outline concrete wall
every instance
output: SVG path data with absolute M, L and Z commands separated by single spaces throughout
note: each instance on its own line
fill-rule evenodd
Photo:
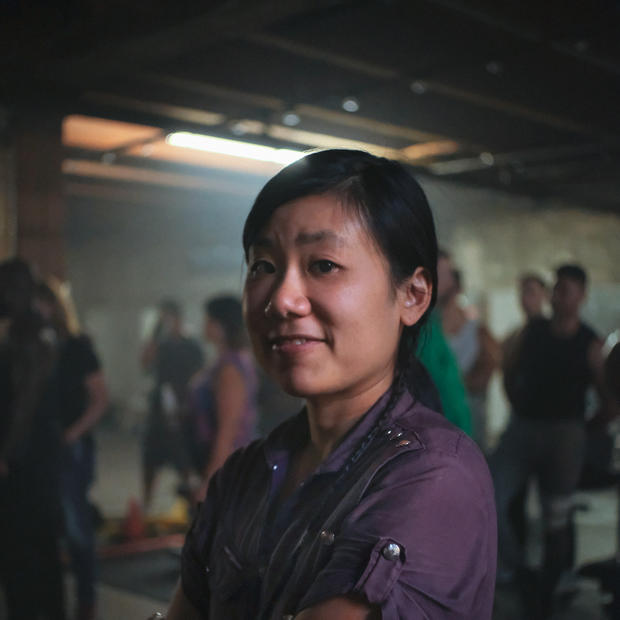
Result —
M 174 204 L 163 207 L 68 199 L 68 269 L 78 307 L 87 329 L 93 334 L 105 364 L 114 399 L 126 413 L 125 423 L 132 426 L 140 417 L 146 385 L 137 363 L 143 331 L 154 306 L 163 295 L 173 295 L 185 303 L 190 330 L 199 335 L 202 303 L 206 296 L 222 291 L 240 293 L 243 274 L 240 238 L 243 222 L 254 195 L 264 180 L 257 177 L 246 177 L 239 182 L 246 191 L 235 195 L 192 196 L 180 194 Z M 497 192 L 430 180 L 422 181 L 435 212 L 441 244 L 452 252 L 456 263 L 462 268 L 469 299 L 481 307 L 494 333 L 500 338 L 520 322 L 514 283 L 519 273 L 533 268 L 551 277 L 552 268 L 564 260 L 579 261 L 589 270 L 592 281 L 586 316 L 604 335 L 620 326 L 620 217 L 611 214 L 595 213 L 560 204 L 542 203 Z M 495 384 L 490 405 L 493 431 L 498 432 L 507 416 L 499 385 Z
M 177 195 L 176 203 L 163 207 L 68 199 L 68 271 L 77 308 L 85 330 L 93 336 L 105 365 L 113 401 L 123 413 L 122 423 L 133 427 L 144 413 L 148 380 L 139 369 L 138 360 L 141 343 L 153 321 L 158 303 L 162 298 L 172 296 L 184 304 L 187 330 L 200 339 L 202 328 L 202 305 L 206 297 L 222 292 L 240 294 L 243 275 L 241 244 L 241 230 L 252 199 L 262 182 L 250 177 L 245 182 L 248 188 L 246 197 Z

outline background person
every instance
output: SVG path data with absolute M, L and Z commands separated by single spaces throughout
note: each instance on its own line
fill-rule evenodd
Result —
M 443 328 L 440 310 L 436 308 L 430 314 L 427 321 L 422 330 L 417 349 L 416 356 L 428 372 L 436 388 L 435 392 L 439 399 L 439 406 L 433 408 L 443 413 L 449 421 L 471 436 L 474 430 L 472 416 L 462 375 L 455 355 L 449 344 Z M 449 259 L 447 253 L 438 250 L 438 275 Z M 441 282 L 446 285 L 446 279 L 438 276 L 438 298 L 441 293 Z
M 106 382 L 101 366 L 90 339 L 77 331 L 77 318 L 69 319 L 66 306 L 48 285 L 39 283 L 35 295 L 37 309 L 47 324 L 53 328 L 57 341 L 57 363 L 56 378 L 59 401 L 59 418 L 61 422 L 63 445 L 61 460 L 61 493 L 65 537 L 76 582 L 77 603 L 75 616 L 76 620 L 94 620 L 96 597 L 95 587 L 96 575 L 95 533 L 92 507 L 88 495 L 95 474 L 95 443 L 91 432 L 106 410 L 108 402 Z
M 276 429 L 270 436 L 236 452 L 211 479 L 208 495 L 186 541 L 182 563 L 182 581 L 169 611 L 169 620 L 204 618 L 360 618 L 455 617 L 491 619 L 495 564 L 495 517 L 492 486 L 485 461 L 476 445 L 441 415 L 428 409 L 410 386 L 417 335 L 435 300 L 437 250 L 433 218 L 422 190 L 400 164 L 357 151 L 333 150 L 314 153 L 283 169 L 261 191 L 246 222 L 243 240 L 249 269 L 243 296 L 246 319 L 256 358 L 287 392 L 306 398 L 305 410 Z
M 549 300 L 549 292 L 546 284 L 542 277 L 534 273 L 526 273 L 519 278 L 519 302 L 525 320 L 523 324 L 511 332 L 502 343 L 502 368 L 504 388 L 507 396 L 510 401 L 513 378 L 512 372 L 516 361 L 521 338 L 528 324 L 533 320 L 544 317 L 544 309 Z
M 530 321 L 522 334 L 513 368 L 509 395 L 513 408 L 513 415 L 490 463 L 495 485 L 499 527 L 500 577 L 503 581 L 514 580 L 524 563 L 523 550 L 516 540 L 509 515 L 511 503 L 529 476 L 536 476 L 542 500 L 544 531 L 544 552 L 541 581 L 541 597 L 544 613 L 551 613 L 553 592 L 562 572 L 570 568 L 573 545 L 571 521 L 573 498 L 582 469 L 585 452 L 585 401 L 587 389 L 592 386 L 598 389 L 602 405 L 600 417 L 604 417 L 608 399 L 603 383 L 602 343 L 594 331 L 580 319 L 580 309 L 585 299 L 587 278 L 584 270 L 578 265 L 564 265 L 558 268 L 551 301 L 552 319 L 538 318 Z
M 487 389 L 494 371 L 499 367 L 501 359 L 501 349 L 485 324 L 479 319 L 470 318 L 459 302 L 462 292 L 460 272 L 455 269 L 449 254 L 440 252 L 438 267 L 438 304 L 444 333 L 457 361 L 458 366 L 465 385 L 472 422 L 472 437 L 485 453 L 487 449 Z
M 186 412 L 184 408 L 188 398 L 188 388 L 191 378 L 202 368 L 204 359 L 201 348 L 198 342 L 184 333 L 181 306 L 173 299 L 166 299 L 161 302 L 159 316 L 151 337 L 144 347 L 141 356 L 142 367 L 154 375 L 154 386 L 150 396 L 150 403 L 145 432 L 143 451 L 143 506 L 146 511 L 150 507 L 156 474 L 161 467 L 167 464 L 173 465 L 180 474 L 184 488 L 189 484 L 190 466 L 190 447 L 187 442 L 184 430 Z
M 205 337 L 217 350 L 217 358 L 212 367 L 196 376 L 190 389 L 190 429 L 193 440 L 193 462 L 203 481 L 198 493 L 199 500 L 204 499 L 208 482 L 214 472 L 219 469 L 233 451 L 247 444 L 256 437 L 258 380 L 244 325 L 241 304 L 237 298 L 230 296 L 218 296 L 205 301 Z
M 518 351 L 522 336 L 530 321 L 543 317 L 546 304 L 549 300 L 549 293 L 547 285 L 542 277 L 535 273 L 531 272 L 521 275 L 518 282 L 518 296 L 521 309 L 525 319 L 524 323 L 512 331 L 503 341 L 501 345 L 502 353 L 502 373 L 504 390 L 512 410 L 514 405 L 511 399 L 512 388 L 515 378 L 514 374 L 515 364 L 518 359 Z M 527 499 L 529 484 L 529 480 L 525 480 L 521 489 L 516 493 L 509 509 L 509 517 L 516 541 L 521 548 L 520 554 L 524 554 L 527 540 Z
M 0 264 L 0 318 L 5 324 L 0 347 L 0 579 L 4 588 L 9 620 L 37 620 L 42 616 L 48 620 L 65 620 L 62 572 L 58 542 L 61 528 L 60 475 L 60 455 L 61 437 L 58 413 L 58 398 L 55 374 L 57 353 L 55 339 L 34 309 L 35 282 L 29 265 L 21 259 L 11 259 Z

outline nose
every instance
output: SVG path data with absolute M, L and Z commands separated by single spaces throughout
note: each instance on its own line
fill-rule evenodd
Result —
M 291 270 L 287 270 L 282 276 L 271 293 L 271 295 L 265 309 L 265 315 L 269 317 L 284 318 L 299 317 L 307 315 L 310 311 L 311 305 L 307 295 L 301 275 Z

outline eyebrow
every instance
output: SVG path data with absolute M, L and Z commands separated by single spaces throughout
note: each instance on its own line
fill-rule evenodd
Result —
M 324 241 L 329 241 L 339 246 L 345 245 L 345 239 L 331 230 L 321 230 L 313 232 L 300 232 L 295 239 L 295 245 L 307 245 L 317 243 Z M 271 248 L 274 244 L 272 240 L 266 237 L 259 237 L 251 244 L 256 247 Z

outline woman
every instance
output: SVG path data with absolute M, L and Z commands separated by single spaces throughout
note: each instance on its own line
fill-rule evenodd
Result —
M 425 407 L 417 386 L 429 384 L 413 355 L 417 335 L 435 301 L 437 248 L 433 219 L 422 189 L 399 164 L 358 151 L 330 150 L 312 154 L 282 170 L 261 190 L 246 221 L 243 238 L 248 271 L 244 292 L 244 310 L 253 348 L 260 363 L 287 392 L 305 398 L 306 407 L 264 439 L 234 454 L 211 480 L 207 497 L 187 537 L 183 554 L 181 582 L 170 608 L 168 619 L 241 618 L 316 620 L 331 618 L 465 618 L 483 620 L 491 618 L 496 556 L 493 492 L 486 464 L 475 444 L 438 414 Z
M 36 294 L 36 307 L 49 326 L 53 328 L 58 350 L 56 377 L 59 402 L 59 410 L 64 444 L 61 461 L 61 496 L 66 540 L 76 583 L 77 604 L 75 616 L 76 620 L 92 620 L 96 617 L 95 574 L 95 536 L 92 507 L 89 502 L 88 493 L 94 478 L 95 462 L 95 446 L 91 431 L 105 412 L 108 402 L 106 382 L 100 363 L 89 338 L 79 332 L 77 320 L 69 311 L 71 306 L 63 303 L 58 295 L 46 284 L 38 284 Z
M 197 376 L 190 388 L 190 440 L 194 465 L 202 475 L 203 483 L 198 493 L 199 499 L 204 498 L 209 480 L 214 472 L 220 468 L 231 453 L 255 438 L 257 413 L 256 402 L 258 382 L 253 360 L 249 350 L 243 320 L 241 303 L 235 297 L 221 296 L 205 301 L 205 325 L 204 332 L 206 340 L 215 346 L 217 359 L 213 367 Z

